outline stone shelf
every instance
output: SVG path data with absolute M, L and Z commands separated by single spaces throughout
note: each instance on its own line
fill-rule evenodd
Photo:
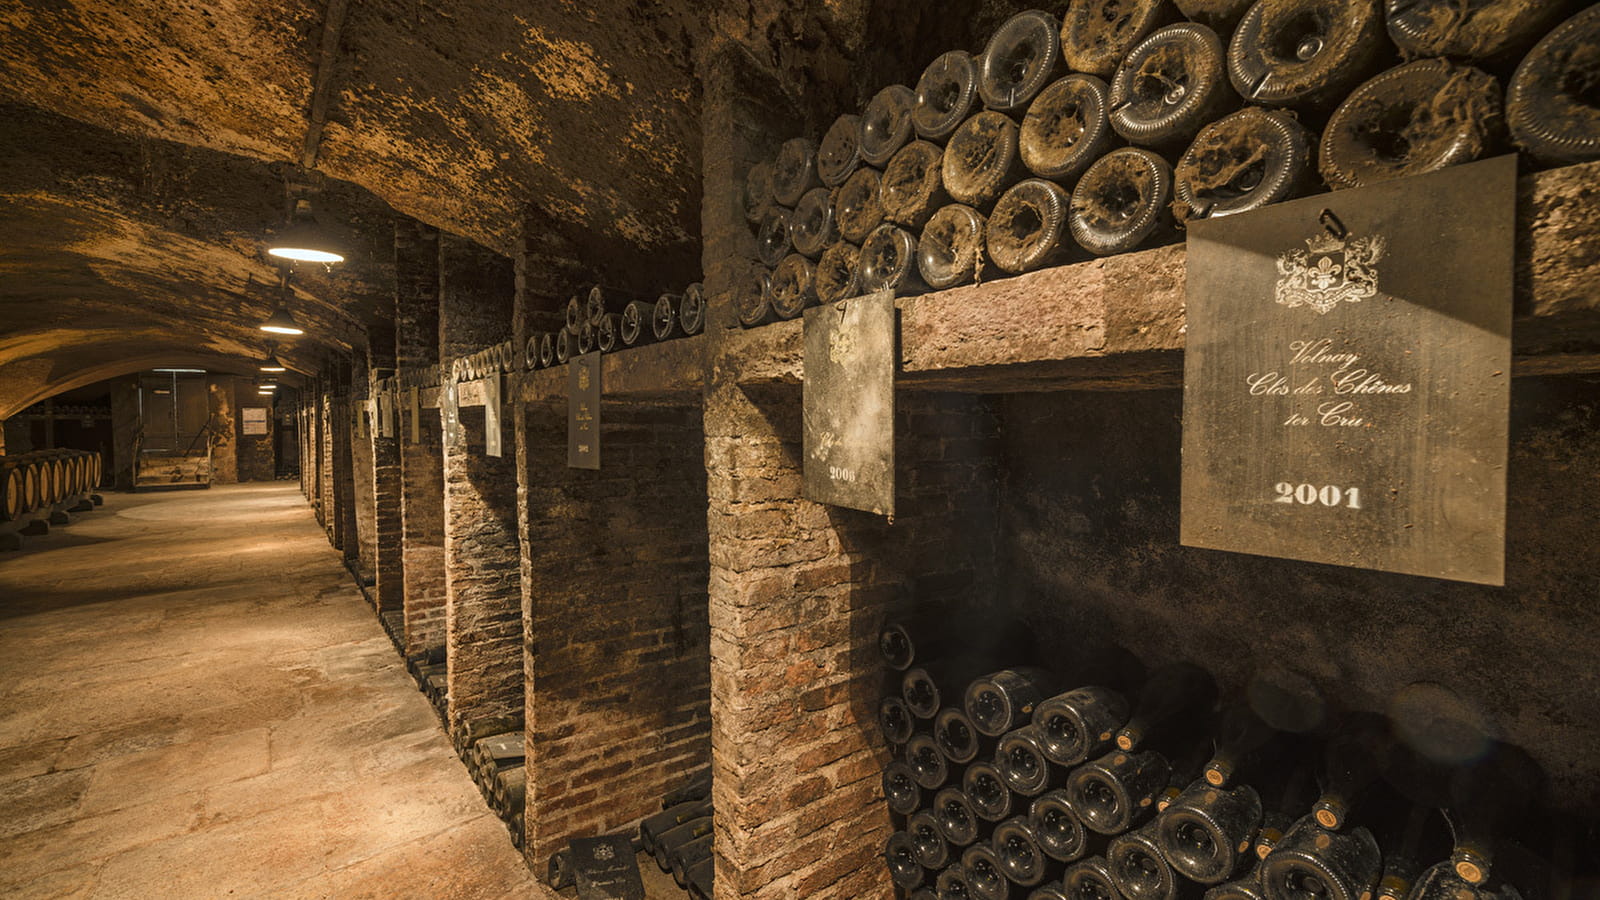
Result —
M 701 334 L 605 354 L 602 358 L 603 393 L 608 398 L 629 398 L 641 400 L 657 400 L 699 396 L 703 384 L 706 335 Z M 562 400 L 567 397 L 567 366 L 558 366 L 509 376 L 502 396 L 504 401 L 540 402 Z M 482 380 L 463 382 L 458 386 L 458 407 L 471 407 L 484 405 L 484 389 Z M 438 408 L 440 389 L 428 388 L 418 394 L 422 408 Z

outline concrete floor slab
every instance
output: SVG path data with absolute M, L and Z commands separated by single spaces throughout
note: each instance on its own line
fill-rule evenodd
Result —
M 0 893 L 8 897 L 554 898 L 535 880 L 482 800 L 360 593 L 292 484 L 224 486 L 196 492 L 107 496 L 105 505 L 0 561 L 0 766 Z

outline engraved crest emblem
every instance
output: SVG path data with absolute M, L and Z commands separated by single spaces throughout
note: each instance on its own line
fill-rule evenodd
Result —
M 608 844 L 599 844 L 594 847 L 593 855 L 597 860 L 608 861 L 615 857 L 615 850 Z
M 1276 303 L 1289 307 L 1308 306 L 1325 315 L 1342 302 L 1356 302 L 1376 296 L 1378 276 L 1377 264 L 1384 254 L 1387 242 L 1380 236 L 1343 239 L 1324 233 L 1305 239 L 1306 247 L 1289 250 L 1280 255 L 1277 261 L 1279 276 L 1275 292 Z

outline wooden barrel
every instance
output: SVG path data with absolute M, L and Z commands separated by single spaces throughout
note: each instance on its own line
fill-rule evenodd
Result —
M 101 486 L 103 477 L 103 457 L 97 452 L 90 455 L 90 490 L 95 491 Z
M 82 480 L 83 476 L 82 457 L 75 453 L 64 458 L 63 462 L 66 475 L 66 495 L 73 496 L 82 493 Z
M 22 463 L 20 467 L 24 477 L 24 486 L 23 491 L 25 503 L 24 512 L 34 511 L 40 508 L 42 504 L 42 488 L 40 466 L 40 461 L 29 459 Z
M 52 456 L 43 461 L 43 482 L 44 490 L 43 499 L 46 506 L 54 505 L 64 499 L 65 486 L 64 481 L 65 474 L 62 460 L 58 457 Z
M 3 463 L 0 467 L 0 521 L 12 521 L 25 511 L 25 478 L 21 464 Z

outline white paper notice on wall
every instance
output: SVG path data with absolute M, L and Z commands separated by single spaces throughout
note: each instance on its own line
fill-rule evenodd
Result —
M 489 377 L 483 381 L 484 389 L 485 427 L 486 432 L 485 451 L 487 456 L 498 457 L 503 456 L 502 443 L 501 412 L 501 389 L 500 376 L 496 374 Z
M 268 409 L 259 407 L 245 407 L 241 409 L 242 415 L 242 434 L 249 436 L 253 435 L 258 436 L 268 434 Z

